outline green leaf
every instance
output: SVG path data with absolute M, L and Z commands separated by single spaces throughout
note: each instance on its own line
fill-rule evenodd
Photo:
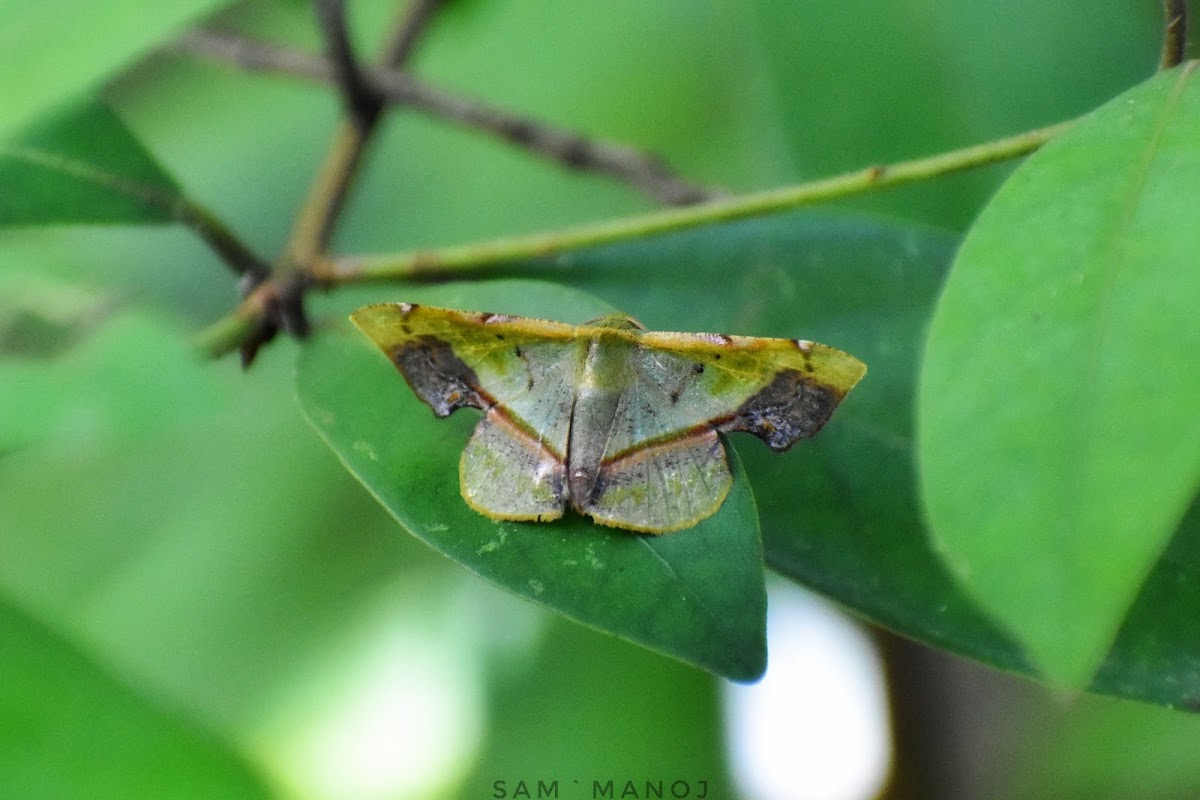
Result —
M 0 119 L 0 141 L 54 107 L 85 94 L 193 19 L 224 4 L 223 0 L 182 0 L 166 3 L 131 4 L 122 0 L 99 0 L 83 3 L 72 0 L 0 0 L 0 106 L 5 110 Z
M 112 111 L 93 101 L 59 112 L 24 131 L 18 139 L 0 143 L 0 183 L 5 189 L 0 195 L 0 226 L 77 223 L 158 223 L 174 221 L 179 188 Z
M 956 245 L 954 236 L 928 228 L 864 218 L 794 213 L 647 239 L 511 267 L 499 274 L 542 274 L 583 288 L 656 328 L 812 338 L 862 357 L 871 370 L 817 437 L 776 455 L 748 436 L 729 438 L 741 454 L 759 509 L 767 561 L 773 568 L 875 622 L 913 638 L 1008 670 L 1034 674 L 1032 664 L 1012 636 L 980 609 L 975 597 L 960 587 L 926 533 L 921 516 L 913 445 L 917 366 L 933 304 Z M 1193 663 L 1200 640 L 1194 621 L 1200 614 L 1200 512 L 1194 511 L 1151 577 L 1090 690 L 1165 704 L 1193 704 L 1200 696 L 1200 676 Z M 374 290 L 363 301 L 402 300 L 413 289 L 400 287 Z M 535 312 L 559 317 L 567 312 L 556 308 Z
M 1056 684 L 1085 687 L 1102 662 L 1195 494 L 1200 476 L 1200 329 L 1194 318 L 1200 299 L 1200 207 L 1194 185 L 1200 166 L 1200 87 L 1191 64 L 1156 77 L 1107 104 L 1025 163 L 988 206 L 962 248 L 931 327 L 920 393 L 922 488 L 931 523 L 951 566 L 989 612 L 1022 641 L 1041 673 Z M 1195 628 L 1193 615 L 1181 627 Z
M 26 800 L 92 800 L 144 798 L 264 798 L 270 796 L 262 784 L 233 752 L 211 737 L 162 712 L 114 681 L 82 654 L 0 598 L 0 713 L 0 784 L 4 796 Z
M 1107 658 L 1099 670 L 1090 688 L 1095 691 L 1154 701 L 1162 704 L 1200 711 L 1200 670 L 1195 660 L 1200 650 L 1200 585 L 1200 497 L 1193 501 L 1180 526 L 1131 608 Z
M 917 364 L 924 329 L 957 241 L 951 234 L 926 227 L 858 217 L 800 212 L 683 232 L 559 257 L 541 268 L 626 310 L 652 328 L 806 338 L 844 349 L 867 363 L 869 372 L 816 437 L 777 455 L 749 436 L 730 437 L 744 460 L 759 508 L 767 563 L 775 569 L 878 623 L 914 638 L 1008 669 L 1029 670 L 1022 652 L 957 585 L 928 540 L 919 511 L 912 441 Z
M 0 453 L 29 446 L 41 440 L 143 436 L 188 416 L 214 408 L 214 389 L 203 365 L 180 333 L 153 316 L 128 310 L 114 311 L 111 299 L 91 296 L 78 287 L 0 274 L 0 387 Z M 3 289 L 26 289 L 25 303 L 15 301 Z
M 613 309 L 581 293 L 537 282 L 496 282 L 428 288 L 346 293 L 337 298 L 336 322 L 307 345 L 299 360 L 298 393 L 307 417 L 352 472 L 410 532 L 492 582 L 593 627 L 737 680 L 755 680 L 765 668 L 765 597 L 762 555 L 753 497 L 738 459 L 732 455 L 736 483 L 720 512 L 688 531 L 655 537 L 635 535 L 595 525 L 576 515 L 550 524 L 505 523 L 472 512 L 459 495 L 458 460 L 478 415 L 460 412 L 446 421 L 437 421 L 378 349 L 345 321 L 344 314 L 356 306 L 391 298 L 452 307 L 547 317 L 580 322 Z

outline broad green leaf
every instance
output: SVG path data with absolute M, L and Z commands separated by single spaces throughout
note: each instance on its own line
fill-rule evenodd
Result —
M 759 509 L 767 563 L 776 570 L 903 634 L 1004 668 L 1028 670 L 1022 653 L 957 586 L 925 535 L 917 498 L 912 439 L 916 371 L 922 333 L 956 241 L 951 235 L 929 228 L 853 217 L 792 213 L 560 256 L 544 265 L 545 272 L 604 298 L 654 328 L 807 338 L 842 349 L 865 361 L 869 371 L 818 435 L 779 455 L 749 436 L 729 437 L 744 459 Z M 537 270 L 535 264 L 511 272 Z
M 161 168 L 127 128 L 109 109 L 93 101 L 48 116 L 10 141 L 0 141 L 0 183 L 5 189 L 0 195 L 0 226 L 79 223 L 157 223 L 174 221 L 179 190 L 172 178 Z
M 189 414 L 200 414 L 214 406 L 213 386 L 203 378 L 205 367 L 180 333 L 149 315 L 132 312 L 114 312 L 93 306 L 87 315 L 67 322 L 67 330 L 54 327 L 56 321 L 37 314 L 38 308 L 27 308 L 23 325 L 43 324 L 34 336 L 27 330 L 16 335 L 28 338 L 17 352 L 0 352 L 0 453 L 47 439 L 100 438 L 144 435 Z M 3 320 L 6 303 L 0 301 L 0 324 Z
M 187 798 L 266 798 L 270 794 L 242 760 L 219 741 L 160 710 L 111 678 L 79 651 L 0 598 L 0 763 L 0 795 L 23 800 L 115 800 Z
M 1022 642 L 1041 673 L 1055 684 L 1088 686 L 1141 591 L 1165 587 L 1147 580 L 1196 494 L 1200 472 L 1200 327 L 1194 323 L 1200 288 L 1195 254 L 1200 250 L 1200 207 L 1194 185 L 1200 162 L 1200 83 L 1193 63 L 1156 77 L 1110 102 L 1031 158 L 998 193 L 964 243 L 931 327 L 920 393 L 922 489 L 930 520 L 949 563 L 986 609 Z M 1165 613 L 1178 620 L 1171 598 L 1183 598 L 1183 586 L 1158 597 Z M 1192 615 L 1173 637 L 1176 647 L 1195 623 Z M 1190 670 L 1188 692 L 1196 697 L 1196 675 Z
M 1200 594 L 1200 497 L 1193 500 L 1179 528 L 1131 607 L 1113 646 L 1092 683 L 1091 689 L 1121 696 L 1150 700 L 1170 706 L 1200 711 L 1200 672 L 1197 668 L 1196 654 L 1200 652 Z
M 910 637 L 1004 668 L 1032 675 L 1030 662 L 1012 637 L 980 610 L 976 600 L 958 586 L 922 527 L 913 449 L 913 423 L 918 358 L 936 294 L 955 247 L 954 237 L 928 228 L 861 218 L 795 213 L 663 236 L 519 265 L 490 274 L 540 274 L 579 286 L 659 329 L 711 330 L 754 335 L 806 337 L 845 349 L 867 362 L 870 371 L 819 435 L 782 455 L 770 453 L 756 440 L 735 435 L 729 438 L 743 456 L 759 509 L 768 565 L 870 619 Z M 1193 667 L 1200 592 L 1192 590 L 1200 565 L 1200 524 L 1184 528 L 1149 580 L 1106 663 L 1089 689 L 1168 705 L 1192 703 L 1200 694 L 1200 676 Z M 400 286 L 373 291 L 370 300 L 401 300 L 411 289 Z
M 917 369 L 926 325 L 956 242 L 951 236 L 923 227 L 859 218 L 796 213 L 666 236 L 560 257 L 545 265 L 546 272 L 590 291 L 656 327 L 809 338 L 847 350 L 867 363 L 870 371 L 818 436 L 778 456 L 748 437 L 730 437 L 745 461 L 759 509 L 768 565 L 874 621 L 910 637 L 1004 668 L 1032 675 L 1033 667 L 1013 638 L 981 611 L 975 598 L 959 587 L 930 540 L 921 518 L 913 440 Z M 1193 705 L 1200 696 L 1200 675 L 1193 666 L 1200 639 L 1194 620 L 1200 618 L 1200 517 L 1194 509 L 1142 591 L 1107 661 L 1088 689 L 1168 705 Z
M 133 4 L 120 0 L 99 0 L 83 3 L 72 0 L 0 0 L 0 108 L 5 109 L 0 121 L 0 141 L 47 111 L 90 92 L 118 71 L 199 16 L 223 5 L 225 0 L 183 0 L 167 3 Z
M 298 392 L 307 417 L 352 472 L 410 532 L 492 582 L 586 624 L 738 680 L 755 680 L 765 667 L 763 565 L 753 498 L 736 456 L 732 456 L 735 485 L 719 513 L 686 532 L 650 537 L 595 526 L 577 515 L 549 524 L 504 523 L 483 517 L 469 508 L 459 496 L 458 460 L 478 415 L 464 410 L 441 422 L 416 398 L 384 355 L 343 319 L 357 305 L 393 299 L 581 322 L 613 309 L 586 295 L 544 283 L 501 282 L 431 288 L 347 292 L 338 297 L 334 323 L 305 348 L 299 363 Z

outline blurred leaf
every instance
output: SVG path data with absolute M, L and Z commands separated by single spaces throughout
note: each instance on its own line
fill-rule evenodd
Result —
M 358 626 L 362 609 L 386 584 L 443 567 L 444 560 L 409 537 L 397 537 L 394 522 L 366 495 L 304 421 L 292 394 L 293 370 L 288 358 L 265 359 L 249 380 L 235 363 L 173 363 L 164 356 L 174 348 L 193 358 L 184 341 L 158 331 L 159 339 L 133 337 L 108 360 L 130 359 L 105 380 L 92 361 L 57 359 L 48 368 L 71 401 L 50 395 L 66 411 L 55 434 L 0 457 L 0 589 L 57 630 L 77 632 L 113 673 L 252 747 L 256 720 L 286 699 L 283 685 L 330 649 L 348 646 L 342 631 Z M 132 333 L 147 321 L 135 314 L 125 330 Z M 7 402 L 9 384 L 0 376 L 0 403 Z M 123 407 L 128 417 L 110 418 Z
M 756 21 L 755 37 L 781 124 L 780 135 L 795 166 L 794 180 L 939 152 L 1079 116 L 1150 73 L 1156 65 L 1161 37 L 1161 4 L 1102 0 L 1006 0 L 1002 3 L 946 3 L 941 0 L 854 0 L 806 6 L 802 12 L 789 0 L 740 0 Z M 1011 166 L 1007 164 L 907 186 L 894 191 L 866 193 L 846 204 L 965 229 Z M 1087 36 L 1076 35 L 1086 19 Z
M 13 357 L 49 358 L 65 352 L 111 311 L 112 301 L 101 293 L 82 287 L 59 282 L 43 276 L 5 268 L 0 264 L 0 358 Z
M 366 338 L 341 321 L 308 344 L 301 356 L 298 377 L 299 397 L 309 419 L 347 466 L 409 531 L 490 581 L 584 623 L 738 680 L 757 679 L 765 667 L 765 596 L 761 549 L 753 499 L 736 456 L 731 456 L 736 484 L 719 512 L 687 532 L 655 536 L 634 535 L 598 526 L 575 514 L 549 525 L 493 521 L 471 510 L 459 496 L 457 463 L 478 415 L 461 414 L 440 423 L 410 391 L 392 365 Z M 548 317 L 579 323 L 612 309 L 587 296 L 545 283 L 514 282 L 468 284 L 434 288 L 389 290 L 389 297 L 451 307 Z M 339 295 L 339 313 L 382 298 L 378 290 Z
M 537 780 L 558 780 L 561 798 L 604 797 L 592 789 L 592 780 L 614 781 L 613 798 L 620 798 L 627 779 L 634 779 L 642 797 L 657 796 L 645 788 L 644 780 L 664 780 L 668 798 L 673 780 L 688 780 L 693 798 L 703 793 L 698 781 L 707 781 L 707 798 L 735 797 L 724 763 L 717 684 L 711 677 L 638 649 L 620 646 L 617 642 L 577 626 L 560 623 L 551 626 L 531 669 L 496 676 L 492 714 L 504 726 L 485 741 L 483 754 L 458 797 L 496 797 L 496 781 L 504 781 L 508 798 L 518 797 L 518 781 L 524 779 L 530 787 L 530 797 L 537 797 Z M 579 747 L 579 738 L 546 732 L 586 731 L 586 739 L 604 746 Z M 596 680 L 597 665 L 603 665 L 605 680 Z
M 173 221 L 178 187 L 111 110 L 93 101 L 53 114 L 9 142 L 0 142 L 0 185 L 5 186 L 0 198 L 0 226 L 77 223 L 144 223 Z
M 269 793 L 236 754 L 204 733 L 195 730 L 138 697 L 112 679 L 79 652 L 6 602 L 0 599 L 0 749 L 0 795 L 23 800 L 90 800 L 146 798 L 266 798 Z
M 1200 287 L 1194 256 L 1200 249 L 1200 209 L 1193 178 L 1200 173 L 1200 88 L 1191 65 L 1160 75 L 1113 101 L 1031 158 L 994 198 L 964 244 L 931 328 L 920 397 L 922 486 L 932 525 L 950 564 L 986 608 L 1022 641 L 1041 672 L 1056 684 L 1087 686 L 1197 490 L 1200 473 L 1200 329 L 1194 322 Z
M 88 92 L 166 37 L 200 15 L 225 4 L 222 0 L 184 0 L 168 3 L 132 4 L 119 0 L 98 0 L 84 4 L 70 0 L 0 0 L 0 106 L 5 110 L 0 120 L 0 141 L 55 106 Z
M 1082 697 L 1068 709 L 1060 711 L 1060 719 L 1025 732 L 1015 762 L 1018 766 L 997 797 L 1045 800 L 1187 800 L 1196 797 L 1200 782 L 1200 762 L 1194 755 L 1200 748 L 1200 716 L 1111 700 Z
M 95 307 L 72 323 L 76 328 L 72 333 L 55 326 L 52 314 L 41 314 L 36 307 L 25 307 L 26 329 L 30 314 L 58 341 L 30 340 L 17 352 L 0 352 L 0 451 L 16 448 L 50 437 L 62 439 L 138 435 L 159 430 L 164 422 L 181 420 L 213 406 L 212 386 L 201 377 L 204 366 L 180 334 L 152 317 L 138 312 L 114 313 L 102 322 L 94 316 Z M 49 358 L 29 357 L 42 354 L 53 356 Z M 8 305 L 0 301 L 0 312 Z

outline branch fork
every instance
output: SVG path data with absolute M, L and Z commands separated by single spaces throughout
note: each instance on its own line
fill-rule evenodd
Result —
M 329 287 L 353 282 L 426 278 L 591 246 L 790 209 L 803 205 L 952 173 L 1026 155 L 1072 125 L 1070 121 L 927 158 L 868 168 L 804 184 L 735 197 L 679 178 L 662 160 L 624 145 L 584 137 L 475 101 L 455 96 L 422 83 L 402 70 L 442 0 L 412 0 L 375 66 L 364 70 L 356 61 L 346 26 L 344 0 L 314 0 L 329 54 L 327 59 L 212 31 L 198 30 L 178 41 L 175 49 L 251 70 L 284 74 L 337 85 L 347 111 L 301 210 L 283 254 L 270 273 L 224 230 L 205 238 L 242 277 L 243 302 L 232 313 L 199 335 L 200 350 L 215 357 L 239 348 L 245 366 L 281 331 L 301 338 L 310 331 L 303 298 L 312 285 Z M 569 168 L 605 173 L 642 190 L 674 209 L 545 234 L 388 256 L 329 258 L 327 246 L 364 152 L 389 103 L 402 104 L 489 134 Z M 1185 0 L 1164 0 L 1165 27 L 1160 67 L 1165 70 L 1183 61 L 1186 46 L 1187 8 Z

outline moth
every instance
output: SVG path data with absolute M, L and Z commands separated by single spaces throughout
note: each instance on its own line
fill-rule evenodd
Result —
M 388 356 L 414 392 L 442 418 L 465 406 L 484 412 L 460 459 L 461 495 L 479 513 L 500 520 L 550 521 L 561 517 L 567 506 L 603 525 L 654 534 L 688 528 L 716 512 L 733 484 L 721 433 L 744 431 L 760 437 L 776 452 L 816 433 L 867 370 L 863 363 L 842 351 L 809 341 L 699 333 L 652 332 L 628 316 L 613 313 L 578 326 L 538 319 L 393 303 L 367 306 L 352 313 L 350 320 Z

